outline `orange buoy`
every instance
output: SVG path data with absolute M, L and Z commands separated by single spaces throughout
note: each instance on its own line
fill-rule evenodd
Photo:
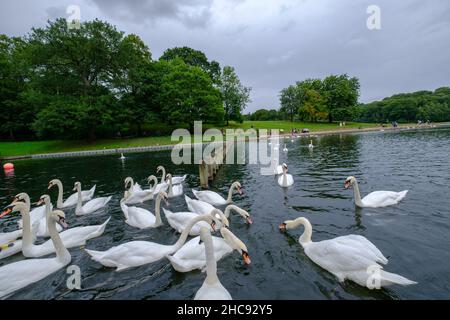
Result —
M 11 163 L 7 163 L 3 165 L 4 170 L 7 171 L 12 170 L 14 169 L 14 165 Z

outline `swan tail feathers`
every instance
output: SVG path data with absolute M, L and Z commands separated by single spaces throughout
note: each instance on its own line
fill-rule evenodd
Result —
M 86 253 L 88 253 L 91 257 L 92 260 L 102 263 L 100 261 L 104 254 L 104 252 L 100 251 L 85 249 L 84 249 Z
M 407 194 L 409 190 L 406 190 L 399 192 L 399 197 L 398 199 L 399 201 L 406 197 Z
M 105 206 L 112 198 L 112 196 L 107 197 L 105 200 L 105 204 L 104 202 Z
M 129 268 L 130 268 L 130 266 L 124 265 L 118 265 L 115 271 L 118 272 L 125 270 Z
M 166 218 L 174 213 L 171 212 L 171 211 L 163 207 L 162 209 L 166 217 Z
M 101 231 L 103 233 L 106 227 L 106 226 L 111 219 L 111 215 L 101 226 L 100 224 L 100 230 L 98 231 Z
M 406 285 L 410 285 L 417 284 L 417 282 L 408 279 L 402 276 L 382 270 L 380 270 L 381 272 L 380 276 L 381 278 L 381 285 L 384 286 L 392 284 Z
M 89 191 L 91 196 L 93 196 L 94 192 L 95 194 L 96 187 L 96 183 Z
M 198 191 L 193 189 L 192 188 L 192 192 L 197 199 L 199 199 L 198 196 Z

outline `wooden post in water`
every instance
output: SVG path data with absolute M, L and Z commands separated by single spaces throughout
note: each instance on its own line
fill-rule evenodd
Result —
M 200 184 L 202 188 L 209 188 L 209 181 L 214 179 L 220 169 L 221 166 L 225 161 L 227 149 L 228 150 L 230 146 L 228 143 L 224 148 L 224 144 L 217 149 L 215 151 L 214 158 L 209 158 L 202 161 L 202 164 L 199 165 L 199 172 Z M 223 161 L 219 161 L 220 158 Z
M 202 188 L 208 188 L 208 174 L 207 165 L 204 160 L 203 160 L 201 164 L 199 166 L 199 172 L 200 184 Z

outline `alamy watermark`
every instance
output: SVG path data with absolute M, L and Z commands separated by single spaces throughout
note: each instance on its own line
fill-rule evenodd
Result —
M 81 23 L 81 10 L 79 6 L 77 5 L 68 5 L 66 9 L 66 14 L 69 16 L 66 18 L 67 24 L 67 26 L 69 30 L 74 29 L 80 29 Z
M 366 13 L 370 16 L 367 18 L 366 25 L 369 30 L 380 30 L 381 28 L 381 10 L 379 6 L 375 5 L 371 5 L 367 7 Z
M 252 128 L 247 130 L 239 129 L 226 129 L 224 132 L 218 129 L 208 129 L 203 133 L 201 121 L 194 121 L 194 135 L 192 135 L 187 129 L 178 129 L 174 130 L 171 136 L 171 142 L 178 142 L 172 150 L 171 155 L 172 162 L 177 165 L 184 164 L 248 164 L 258 164 L 262 166 L 260 170 L 262 175 L 269 175 L 273 174 L 276 167 L 279 163 L 279 130 L 274 129 L 270 130 L 264 129 L 256 130 Z
M 369 266 L 366 271 L 369 276 L 366 282 L 366 286 L 370 289 L 380 289 L 381 287 L 381 266 L 375 264 Z
M 70 275 L 67 279 L 66 281 L 66 285 L 69 290 L 77 289 L 77 290 L 81 289 L 81 271 L 78 265 L 71 265 L 67 267 L 66 272 L 66 273 Z

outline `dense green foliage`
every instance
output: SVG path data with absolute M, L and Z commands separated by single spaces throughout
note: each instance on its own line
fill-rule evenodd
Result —
M 60 139 L 96 139 L 101 137 L 134 136 L 171 133 L 163 130 L 152 131 L 156 124 L 164 124 L 164 129 L 175 126 L 192 127 L 194 119 L 221 124 L 226 119 L 240 119 L 242 111 L 248 101 L 248 90 L 240 82 L 232 67 L 224 67 L 224 76 L 218 62 L 208 60 L 203 52 L 186 47 L 167 49 L 159 60 L 153 60 L 149 47 L 135 34 L 126 35 L 107 22 L 95 20 L 82 23 L 79 28 L 69 28 L 64 18 L 49 22 L 45 28 L 32 29 L 28 36 L 20 38 L 11 38 L 0 34 L 0 138 L 13 139 L 55 138 Z M 224 87 L 220 87 L 223 78 Z
M 233 120 L 241 122 L 243 121 L 242 112 L 248 102 L 250 102 L 250 97 L 249 97 L 251 89 L 242 85 L 233 67 L 225 66 L 223 69 L 221 77 L 220 76 L 219 86 L 222 96 L 224 103 L 226 124 L 229 125 L 229 120 Z
M 292 122 L 295 119 L 314 122 L 327 120 L 331 123 L 334 120 L 353 120 L 354 116 L 353 109 L 357 106 L 359 94 L 359 80 L 356 78 L 350 78 L 345 74 L 343 75 L 331 75 L 322 80 L 320 79 L 306 79 L 281 90 L 280 95 L 280 111 L 286 114 Z
M 359 106 L 360 120 L 367 122 L 377 122 L 379 123 L 393 121 L 401 122 L 430 121 L 435 122 L 450 121 L 450 87 L 443 87 L 433 91 L 420 91 L 412 93 L 397 94 L 381 100 Z
M 431 91 L 421 91 L 410 93 L 397 94 L 379 101 L 363 104 L 358 104 L 359 88 L 359 82 L 357 78 L 350 78 L 346 75 L 336 76 L 332 75 L 322 79 L 308 79 L 297 83 L 281 90 L 280 95 L 280 103 L 281 107 L 278 113 L 273 111 L 269 114 L 267 110 L 261 110 L 246 116 L 246 120 L 270 120 L 285 119 L 315 122 L 322 121 L 354 121 L 380 123 L 392 122 L 409 123 L 419 121 L 430 121 L 435 122 L 450 121 L 450 87 L 444 87 Z

